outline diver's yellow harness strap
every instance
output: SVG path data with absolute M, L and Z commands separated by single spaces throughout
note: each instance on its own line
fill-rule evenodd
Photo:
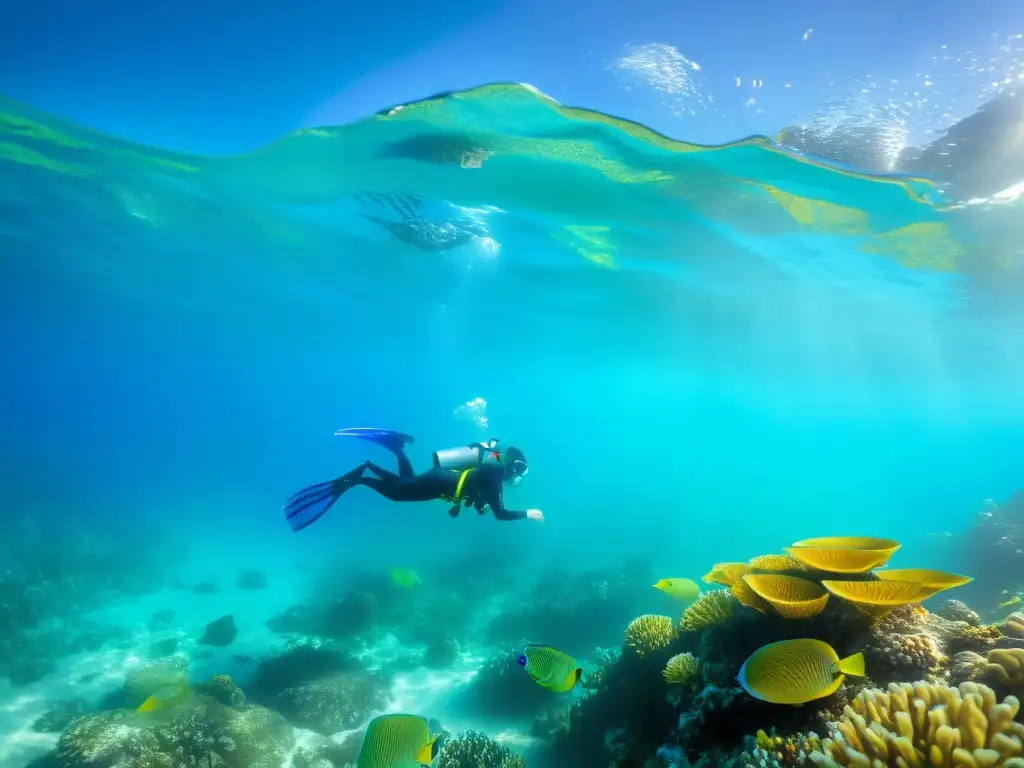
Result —
M 458 500 L 460 498 L 464 482 L 466 478 L 470 471 L 469 468 L 461 473 L 456 488 L 454 496 L 452 500 L 453 502 Z

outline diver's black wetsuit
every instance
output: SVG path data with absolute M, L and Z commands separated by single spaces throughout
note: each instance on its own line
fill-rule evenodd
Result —
M 518 520 L 526 517 L 526 512 L 506 509 L 503 502 L 504 465 L 494 463 L 484 464 L 463 472 L 436 468 L 417 475 L 404 451 L 395 450 L 399 472 L 395 474 L 369 461 L 334 481 L 342 492 L 358 485 L 366 486 L 392 501 L 411 502 L 444 499 L 453 505 L 448 512 L 453 518 L 458 516 L 461 504 L 472 506 L 482 515 L 488 505 L 497 520 Z M 363 477 L 364 470 L 368 470 L 377 476 Z

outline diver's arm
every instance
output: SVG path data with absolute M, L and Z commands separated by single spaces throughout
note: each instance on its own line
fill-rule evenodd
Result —
M 506 521 L 524 519 L 528 516 L 526 511 L 516 511 L 507 509 L 504 505 L 503 501 L 502 474 L 494 474 L 495 479 L 486 496 L 486 502 L 490 507 L 495 518 L 499 520 Z

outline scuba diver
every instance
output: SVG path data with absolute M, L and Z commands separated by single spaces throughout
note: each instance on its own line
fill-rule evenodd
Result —
M 397 502 L 420 502 L 441 499 L 452 505 L 448 511 L 452 518 L 458 517 L 462 506 L 473 507 L 481 514 L 486 513 L 488 506 L 498 521 L 526 519 L 543 522 L 544 518 L 540 510 L 512 511 L 503 506 L 503 485 L 519 486 L 528 472 L 526 457 L 521 450 L 513 446 L 503 448 L 494 440 L 433 452 L 433 468 L 417 475 L 404 451 L 405 445 L 413 443 L 415 438 L 402 433 L 377 428 L 351 428 L 336 431 L 335 435 L 353 437 L 370 441 L 392 452 L 398 461 L 397 474 L 366 460 L 349 472 L 333 480 L 310 486 L 293 495 L 284 507 L 286 520 L 295 532 L 309 526 L 325 514 L 347 490 L 360 485 L 370 488 L 386 498 Z M 372 475 L 363 476 L 367 469 Z

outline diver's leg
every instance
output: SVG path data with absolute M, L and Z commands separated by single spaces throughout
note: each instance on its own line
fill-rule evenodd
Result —
M 328 511 L 346 490 L 351 487 L 354 481 L 359 479 L 366 468 L 366 461 L 349 472 L 334 480 L 316 484 L 306 488 L 293 495 L 286 504 L 284 509 L 286 519 L 293 531 L 299 531 L 315 522 Z
M 370 470 L 373 474 L 382 479 L 389 480 L 393 480 L 402 479 L 402 475 L 397 475 L 383 468 L 371 461 L 365 462 L 366 468 Z
M 370 488 L 391 501 L 427 501 L 440 498 L 444 489 L 439 485 L 437 479 L 429 472 L 422 475 L 416 475 L 411 478 L 402 478 L 387 472 L 387 476 L 377 477 L 359 477 L 352 480 L 351 485 L 362 485 Z

